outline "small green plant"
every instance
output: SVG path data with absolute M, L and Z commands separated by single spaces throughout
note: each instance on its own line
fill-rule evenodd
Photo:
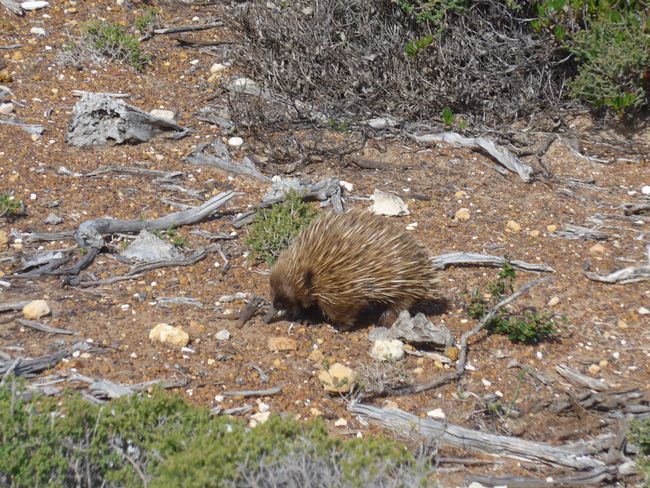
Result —
M 126 29 L 119 25 L 101 21 L 91 21 L 82 25 L 82 40 L 89 42 L 92 48 L 101 54 L 108 57 L 126 62 L 139 71 L 143 70 L 150 60 L 143 50 L 138 39 L 134 36 L 128 33 Z
M 557 325 L 554 316 L 549 313 L 539 313 L 534 310 L 527 309 L 517 313 L 510 313 L 500 309 L 485 325 L 486 329 L 490 332 L 508 336 L 511 341 L 532 344 L 548 339 L 558 333 Z M 470 317 L 480 320 L 488 313 L 490 308 L 498 303 L 514 290 L 515 270 L 507 258 L 505 263 L 497 275 L 497 279 L 488 283 L 486 287 L 487 293 L 475 288 L 469 295 L 469 303 L 467 307 L 467 312 Z
M 448 127 L 451 127 L 454 121 L 454 115 L 450 107 L 446 106 L 442 109 L 441 115 L 443 123 Z
M 640 451 L 639 455 L 637 458 L 637 465 L 639 469 L 639 473 L 642 477 L 644 481 L 642 487 L 645 488 L 650 488 L 650 418 L 644 419 L 630 423 L 629 434 L 630 440 L 639 447 Z
M 0 196 L 0 217 L 14 217 L 24 213 L 24 206 L 22 201 L 14 198 L 14 196 L 9 193 L 2 193 Z
M 414 57 L 420 53 L 424 49 L 433 43 L 433 35 L 428 35 L 423 37 L 416 40 L 412 40 L 407 42 L 404 49 L 406 55 L 410 57 Z
M 135 23 L 135 28 L 141 33 L 145 35 L 150 34 L 153 30 L 159 26 L 159 20 L 160 10 L 156 8 L 148 8 L 144 14 L 136 18 Z
M 170 225 L 165 231 L 157 230 L 151 232 L 160 239 L 169 241 L 173 245 L 176 247 L 188 247 L 188 240 L 186 237 L 179 235 L 173 225 Z
M 293 190 L 287 192 L 283 201 L 274 205 L 269 209 L 261 209 L 258 213 L 256 220 L 250 227 L 245 242 L 250 247 L 252 260 L 264 261 L 270 265 L 276 261 L 281 251 L 288 247 L 294 237 L 316 217 L 318 211 L 304 201 L 300 194 Z
M 342 120 L 331 118 L 328 121 L 328 127 L 338 132 L 342 133 L 346 133 L 350 132 L 350 123 L 346 120 Z
M 443 29 L 446 17 L 452 12 L 461 12 L 467 7 L 468 1 L 464 0 L 397 0 L 397 3 L 402 10 L 414 18 L 418 24 L 426 24 L 439 31 Z

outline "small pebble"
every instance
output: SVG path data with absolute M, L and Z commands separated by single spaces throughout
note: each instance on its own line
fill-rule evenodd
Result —
M 548 306 L 550 307 L 554 307 L 555 306 L 560 302 L 560 298 L 557 296 L 553 296 L 548 302 Z
M 34 300 L 29 303 L 23 307 L 22 312 L 25 319 L 30 320 L 35 320 L 39 319 L 44 316 L 50 314 L 50 309 L 48 303 L 44 300 Z
M 240 137 L 236 137 L 236 136 L 228 139 L 228 144 L 231 146 L 236 147 L 241 146 L 244 142 L 242 138 Z
M 557 225 L 552 225 L 554 224 L 547 226 L 547 231 L 551 233 L 553 233 L 557 231 Z
M 230 334 L 229 330 L 225 329 L 221 329 L 215 336 L 215 338 L 220 341 L 225 341 L 229 339 L 230 338 Z
M 455 214 L 455 220 L 460 221 L 466 221 L 470 219 L 470 214 L 469 209 L 465 208 L 460 208 Z
M 443 410 L 439 408 L 437 408 L 427 412 L 426 415 L 431 418 L 438 419 L 444 419 L 447 417 L 446 416 Z
M 506 230 L 510 232 L 516 233 L 521 231 L 521 225 L 515 221 L 510 219 L 507 223 Z
M 346 427 L 348 424 L 347 420 L 341 417 L 342 418 L 338 418 L 334 423 L 335 426 L 338 427 Z

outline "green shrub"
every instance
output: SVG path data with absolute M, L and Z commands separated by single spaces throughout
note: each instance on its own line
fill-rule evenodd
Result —
M 547 313 L 539 313 L 533 310 L 525 310 L 515 313 L 507 312 L 502 308 L 485 324 L 485 328 L 490 332 L 508 336 L 511 341 L 532 344 L 548 339 L 559 333 L 553 314 Z M 480 320 L 489 312 L 490 308 L 505 298 L 514 291 L 515 269 L 507 259 L 497 276 L 497 279 L 488 283 L 486 287 L 487 294 L 476 288 L 469 294 L 470 300 L 467 306 L 467 312 L 470 317 Z
M 630 14 L 615 20 L 610 18 L 596 20 L 589 29 L 578 32 L 568 44 L 569 48 L 581 63 L 578 74 L 570 86 L 572 96 L 586 100 L 595 107 L 609 107 L 620 116 L 629 109 L 636 109 L 648 105 L 647 89 L 644 85 L 644 77 L 650 68 L 650 16 L 641 22 L 635 15 Z
M 639 447 L 640 451 L 637 461 L 639 472 L 644 481 L 642 487 L 645 488 L 650 488 L 650 417 L 639 421 L 634 421 L 630 424 L 629 433 L 630 440 Z
M 251 257 L 257 261 L 264 261 L 270 265 L 274 263 L 282 251 L 287 248 L 295 236 L 317 216 L 318 211 L 308 204 L 304 202 L 301 195 L 294 191 L 289 191 L 282 202 L 278 203 L 267 209 L 260 209 L 254 223 L 250 226 L 245 242 L 251 248 Z
M 74 394 L 57 400 L 27 393 L 21 384 L 10 380 L 0 387 L 0 484 L 17 487 L 50 486 L 105 486 L 200 487 L 249 486 L 246 480 L 258 476 L 278 476 L 289 468 L 315 481 L 311 486 L 367 486 L 364 480 L 377 481 L 382 486 L 407 486 L 394 481 L 402 479 L 394 473 L 402 471 L 419 480 L 420 486 L 431 486 L 429 465 L 418 465 L 404 447 L 392 441 L 377 439 L 345 441 L 329 437 L 322 422 L 300 423 L 274 416 L 254 429 L 247 428 L 243 422 L 231 418 L 211 415 L 208 409 L 189 405 L 179 396 L 156 390 L 150 395 L 121 398 L 104 405 L 91 404 Z M 333 483 L 324 485 L 317 482 L 325 475 L 330 476 Z
M 608 107 L 620 116 L 631 110 L 648 106 L 648 86 L 647 73 L 650 68 L 650 19 L 647 1 L 631 0 L 623 2 L 618 0 L 544 0 L 536 2 L 538 17 L 531 24 L 537 32 L 549 32 L 559 44 L 566 48 L 575 56 L 578 71 L 570 86 L 571 96 L 585 101 L 595 107 Z
M 150 64 L 150 59 L 142 49 L 139 40 L 134 36 L 128 33 L 126 29 L 119 25 L 101 21 L 91 21 L 82 25 L 82 40 L 90 43 L 90 47 L 101 54 L 110 58 L 120 60 L 129 64 L 139 71 L 142 71 L 149 62 Z
M 14 217 L 24 213 L 24 206 L 22 201 L 14 198 L 10 193 L 0 193 L 0 217 Z

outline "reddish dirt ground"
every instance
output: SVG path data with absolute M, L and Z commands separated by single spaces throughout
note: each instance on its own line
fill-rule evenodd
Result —
M 376 188 L 396 193 L 406 199 L 411 215 L 395 219 L 400 226 L 418 222 L 413 233 L 433 255 L 456 251 L 502 255 L 555 268 L 547 281 L 516 301 L 516 306 L 529 306 L 566 316 L 557 340 L 532 346 L 512 344 L 505 336 L 479 334 L 470 344 L 469 362 L 474 368 L 459 381 L 423 394 L 391 398 L 400 408 L 419 416 L 440 407 L 451 423 L 552 443 L 588 439 L 613 429 L 600 412 L 579 409 L 552 415 L 544 405 L 565 391 L 581 391 L 556 374 L 555 365 L 566 364 L 593 378 L 602 378 L 618 389 L 650 389 L 650 315 L 643 315 L 643 307 L 650 308 L 650 283 L 606 284 L 588 280 L 582 272 L 587 262 L 598 275 L 647 261 L 645 248 L 650 242 L 650 216 L 623 219 L 622 204 L 642 202 L 641 187 L 650 184 L 648 159 L 626 158 L 613 147 L 605 156 L 612 164 L 592 162 L 571 152 L 563 142 L 554 142 L 542 160 L 552 177 L 525 184 L 515 174 L 502 175 L 492 169 L 493 161 L 481 153 L 441 145 L 424 148 L 414 143 L 370 140 L 361 156 L 385 162 L 387 170 L 363 170 L 337 158 L 308 165 L 303 174 L 312 181 L 331 175 L 354 184 L 348 205 L 362 208 Z M 10 191 L 27 205 L 27 216 L 12 220 L 0 219 L 0 231 L 21 233 L 72 230 L 85 220 L 106 216 L 122 219 L 149 219 L 176 211 L 160 201 L 163 197 L 197 206 L 202 202 L 161 188 L 146 177 L 110 173 L 86 180 L 59 174 L 60 165 L 81 174 L 108 164 L 184 172 L 182 186 L 200 191 L 207 198 L 227 189 L 242 192 L 212 220 L 177 230 L 194 250 L 209 243 L 189 231 L 232 232 L 232 217 L 260 201 L 268 186 L 249 178 L 181 161 L 194 145 L 225 137 L 218 128 L 196 120 L 195 113 L 218 88 L 219 80 L 208 82 L 212 63 L 225 61 L 194 49 L 182 49 L 170 38 L 158 35 L 143 45 L 154 61 L 142 74 L 113 61 L 77 69 L 56 64 L 56 55 L 81 22 L 96 17 L 131 25 L 144 9 L 120 7 L 109 1 L 53 3 L 51 7 L 19 18 L 2 11 L 0 45 L 21 44 L 20 48 L 0 50 L 8 78 L 0 82 L 12 90 L 17 101 L 14 113 L 21 121 L 45 125 L 47 132 L 37 139 L 16 126 L 0 125 L 0 192 Z M 274 411 L 306 419 L 320 413 L 334 432 L 344 436 L 384 432 L 375 426 L 366 427 L 347 412 L 345 399 L 325 394 L 316 376 L 320 366 L 307 358 L 317 347 L 330 364 L 338 361 L 356 369 L 371 362 L 367 328 L 343 333 L 326 324 L 308 326 L 280 321 L 266 326 L 258 315 L 241 328 L 218 315 L 242 308 L 241 301 L 214 307 L 220 296 L 241 292 L 268 297 L 265 265 L 255 265 L 246 258 L 245 229 L 239 229 L 235 240 L 221 242 L 232 267 L 222 275 L 223 260 L 215 253 L 194 266 L 165 268 L 147 273 L 143 278 L 87 289 L 64 287 L 59 279 L 11 280 L 11 287 L 0 287 L 0 303 L 37 299 L 47 299 L 53 313 L 42 322 L 80 333 L 76 336 L 51 335 L 19 326 L 16 315 L 0 314 L 0 350 L 13 357 L 34 357 L 55 352 L 65 344 L 90 339 L 103 350 L 61 362 L 53 373 L 74 372 L 128 384 L 163 378 L 184 378 L 188 383 L 181 391 L 193 401 L 213 408 L 216 396 L 226 390 L 259 389 L 281 385 L 283 393 L 262 399 Z M 175 112 L 178 123 L 195 131 L 179 141 L 160 136 L 144 144 L 79 149 L 63 143 L 73 106 L 77 101 L 71 90 L 130 93 L 129 103 L 146 110 L 162 108 Z M 443 314 L 430 316 L 434 324 L 445 324 L 457 339 L 476 323 L 465 312 L 466 292 L 495 278 L 495 268 L 450 268 L 442 272 L 447 306 Z M 31 244 L 11 239 L 0 253 L 0 272 L 6 279 L 19 268 L 20 258 L 42 250 L 75 246 L 71 241 Z M 593 226 L 587 219 L 598 214 L 610 216 L 601 229 L 612 236 L 595 250 L 593 240 L 569 240 L 548 229 L 566 224 Z M 148 340 L 149 330 L 161 321 L 189 331 L 193 353 Z M 214 7 L 179 6 L 163 10 L 164 25 L 190 24 L 194 15 L 206 19 L 223 14 Z M 411 380 L 421 382 L 444 373 L 432 360 L 408 356 L 399 366 Z M 545 476 L 542 467 L 510 461 L 503 465 L 471 467 L 474 472 Z M 86 272 L 104 278 L 123 273 L 129 268 L 103 253 Z M 502 393 L 502 403 L 515 406 L 519 416 L 505 420 L 486 410 L 484 396 Z M 546 386 L 507 366 L 513 359 L 554 379 Z M 204 304 L 203 308 L 181 305 L 164 308 L 155 304 L 156 297 L 193 297 Z M 268 350 L 269 337 L 288 336 L 297 341 L 297 350 L 279 353 Z M 236 132 L 246 143 L 231 150 L 234 160 L 261 150 L 249 133 Z M 460 484 L 464 471 L 441 472 L 442 483 Z M 200 33 L 200 40 L 220 40 L 228 34 L 218 29 Z M 42 222 L 52 211 L 65 220 L 55 227 Z M 255 402 L 235 397 L 221 403 L 228 408 Z M 517 272 L 517 285 L 538 277 L 535 273 Z M 471 211 L 468 222 L 453 219 L 460 207 Z M 213 336 L 227 328 L 232 338 L 221 343 Z M 265 385 L 251 365 L 259 366 L 269 377 Z M 510 219 L 522 227 L 517 233 L 506 230 Z M 34 26 L 46 29 L 45 37 L 29 34 Z M 347 428 L 333 427 L 339 416 L 348 420 Z M 445 455 L 459 455 L 449 448 L 439 451 Z M 560 299 L 555 306 L 547 305 L 553 296 Z

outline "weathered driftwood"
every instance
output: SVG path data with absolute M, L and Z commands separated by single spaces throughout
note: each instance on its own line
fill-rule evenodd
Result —
M 261 397 L 274 395 L 280 393 L 283 389 L 280 387 L 273 387 L 273 388 L 261 390 L 250 390 L 234 391 L 230 391 L 222 392 L 221 395 L 228 397 Z
M 418 393 L 429 390 L 458 379 L 464 374 L 466 366 L 468 350 L 468 343 L 469 339 L 480 331 L 495 315 L 499 310 L 510 303 L 533 287 L 545 281 L 545 279 L 539 279 L 528 283 L 520 288 L 514 293 L 494 306 L 476 326 L 462 335 L 458 346 L 459 353 L 455 371 L 447 374 L 436 377 L 427 383 L 413 384 L 395 387 L 390 392 L 386 391 L 381 393 L 406 394 Z
M 57 364 L 62 359 L 72 355 L 74 351 L 85 350 L 89 350 L 91 346 L 83 341 L 51 355 L 47 355 L 32 359 L 25 359 L 19 358 L 14 360 L 0 361 L 0 375 L 4 375 L 10 372 L 18 376 L 30 376 L 50 368 Z
M 555 234 L 568 239 L 575 240 L 579 239 L 596 240 L 600 241 L 603 240 L 607 240 L 610 238 L 619 237 L 621 236 L 611 235 L 597 229 L 593 229 L 586 227 L 569 224 L 564 224 L 562 228 Z
M 69 330 L 51 327 L 40 323 L 35 321 L 23 319 L 18 319 L 18 323 L 26 327 L 43 332 L 56 334 L 73 335 L 78 335 L 78 332 Z
M 599 275 L 595 273 L 584 271 L 585 276 L 590 280 L 608 283 L 617 283 L 626 284 L 650 280 L 650 264 L 633 267 L 627 267 L 611 273 L 607 275 Z
M 482 266 L 501 267 L 506 263 L 506 259 L 501 256 L 485 255 L 476 253 L 456 252 L 435 256 L 430 259 L 436 268 L 443 269 L 453 265 L 460 266 Z M 554 272 L 554 269 L 549 266 L 542 264 L 529 263 L 517 260 L 513 260 L 509 262 L 514 268 L 527 271 L 548 272 Z
M 184 176 L 184 173 L 180 171 L 164 171 L 145 168 L 110 165 L 102 166 L 92 171 L 83 174 L 77 173 L 73 173 L 72 176 L 84 178 L 97 176 L 109 173 L 128 174 L 154 177 L 156 181 L 165 181 L 165 182 Z M 59 170 L 60 173 L 63 168 L 62 166 Z
M 349 408 L 350 412 L 379 422 L 382 426 L 408 434 L 417 434 L 429 440 L 465 449 L 479 451 L 487 454 L 538 463 L 542 463 L 556 467 L 563 467 L 581 470 L 603 469 L 606 463 L 592 457 L 583 455 L 563 446 L 552 446 L 547 444 L 487 433 L 428 418 L 419 417 L 399 409 L 386 409 L 364 404 L 353 403 Z
M 137 265 L 123 275 L 115 276 L 104 279 L 96 280 L 83 280 L 76 278 L 71 279 L 69 282 L 70 285 L 82 288 L 107 285 L 122 281 L 141 278 L 145 272 L 164 267 L 179 266 L 191 266 L 204 259 L 208 254 L 211 248 L 204 248 L 195 252 L 190 256 L 186 258 L 145 263 Z
M 190 32 L 207 30 L 223 26 L 225 24 L 221 21 L 204 24 L 192 25 L 184 25 L 172 27 L 163 28 L 155 29 L 152 32 L 157 35 L 176 34 L 174 33 Z
M 260 172 L 249 157 L 244 157 L 240 163 L 233 163 L 230 156 L 228 149 L 221 141 L 216 140 L 208 144 L 201 144 L 188 156 L 183 160 L 195 164 L 206 165 L 216 167 L 225 171 L 233 173 L 247 175 L 264 182 L 269 182 L 272 180 Z M 205 151 L 209 149 L 214 153 L 212 155 Z
M 497 477 L 478 475 L 469 475 L 465 477 L 465 483 L 477 482 L 486 487 L 493 487 L 502 486 L 510 488 L 558 488 L 588 486 L 600 486 L 599 484 L 613 479 L 616 472 L 616 468 L 608 467 L 606 468 L 596 469 L 582 475 L 573 477 L 561 477 L 549 479 L 540 479 L 508 476 L 504 477 Z
M 67 378 L 68 381 L 80 381 L 88 384 L 87 391 L 92 397 L 102 400 L 113 399 L 124 396 L 128 396 L 138 392 L 146 390 L 154 386 L 158 386 L 165 389 L 174 388 L 178 388 L 186 385 L 188 381 L 182 380 L 154 380 L 142 383 L 134 384 L 120 384 L 104 379 L 97 380 L 87 376 L 76 373 Z
M 513 359 L 509 363 L 506 368 L 511 368 L 516 367 L 520 369 L 543 384 L 546 385 L 553 383 L 553 379 L 543 373 L 528 365 L 522 364 L 517 361 Z
M 576 395 L 564 395 L 560 398 L 556 400 L 546 402 L 542 407 L 547 408 L 554 413 L 558 413 L 571 410 L 575 408 L 576 403 L 585 409 L 610 412 L 619 411 L 626 415 L 630 415 L 636 417 L 646 415 L 650 413 L 650 397 L 637 389 L 620 391 L 607 391 L 599 392 L 591 390 L 582 392 Z
M 172 131 L 174 139 L 184 137 L 189 131 L 177 124 L 172 120 L 153 115 L 137 107 L 127 104 L 122 100 L 95 93 L 85 93 L 73 108 L 72 118 L 65 136 L 66 144 L 81 147 L 87 147 L 107 144 L 109 141 L 118 144 L 144 142 L 165 131 Z
M 568 366 L 560 364 L 561 365 L 556 365 L 555 369 L 557 373 L 576 384 L 598 391 L 602 391 L 610 389 L 611 387 L 607 382 L 591 378 L 582 374 Z
M 0 312 L 13 311 L 18 311 L 22 310 L 24 306 L 30 303 L 30 301 L 22 301 L 18 302 L 14 302 L 0 303 Z
M 144 229 L 149 230 L 163 230 L 197 223 L 209 217 L 220 207 L 239 194 L 228 190 L 217 195 L 201 205 L 184 211 L 169 214 L 157 219 L 149 220 L 123 220 L 107 218 L 100 218 L 84 222 L 79 226 L 75 238 L 82 247 L 100 247 L 104 244 L 102 236 L 117 233 L 137 233 Z
M 44 126 L 40 125 L 24 123 L 19 121 L 0 120 L 0 124 L 17 126 L 21 128 L 28 133 L 33 134 L 44 134 L 45 130 Z
M 445 133 L 419 135 L 409 134 L 410 137 L 420 143 L 441 142 L 456 146 L 467 147 L 474 149 L 483 149 L 497 161 L 509 170 L 517 173 L 522 180 L 526 182 L 531 180 L 533 173 L 533 168 L 529 165 L 523 162 L 503 146 L 499 146 L 489 139 L 482 137 L 465 137 L 460 134 L 453 132 L 443 132 Z
M 16 15 L 21 16 L 23 16 L 25 12 L 21 6 L 20 3 L 14 0 L 0 0 L 0 4 L 1 4 L 8 10 Z
M 73 89 L 71 92 L 73 96 L 81 97 L 85 95 L 94 93 L 98 95 L 107 96 L 113 98 L 130 98 L 131 95 L 128 93 L 119 93 L 97 92 L 90 92 L 82 90 Z
M 170 307 L 172 305 L 185 305 L 203 308 L 203 303 L 196 299 L 191 297 L 156 297 L 156 305 L 166 308 Z

